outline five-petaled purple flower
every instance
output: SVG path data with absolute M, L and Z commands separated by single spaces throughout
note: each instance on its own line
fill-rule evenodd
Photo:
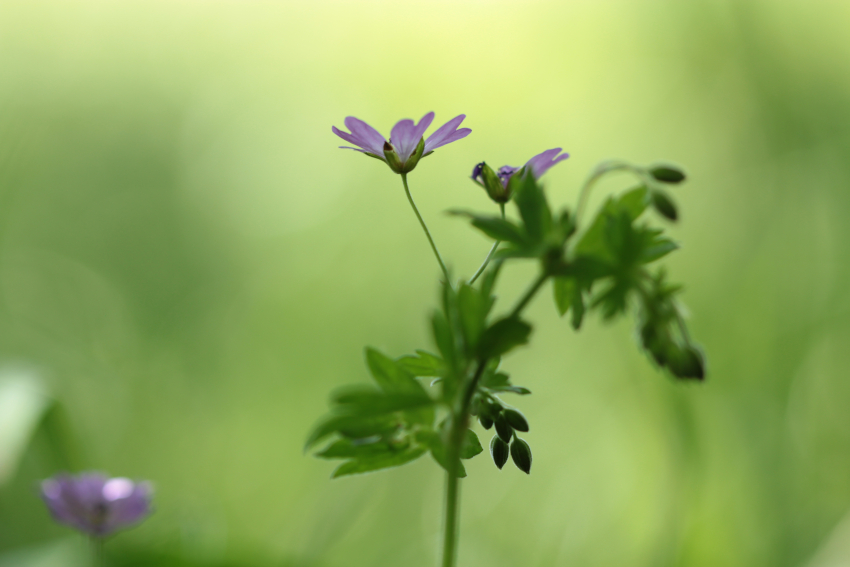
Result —
M 385 161 L 395 173 L 406 173 L 412 170 L 423 156 L 428 155 L 437 148 L 466 137 L 472 130 L 468 128 L 458 128 L 466 116 L 462 114 L 449 121 L 424 140 L 423 135 L 434 119 L 434 112 L 429 112 L 417 124 L 408 119 L 401 120 L 393 127 L 388 141 L 375 129 L 363 121 L 350 116 L 345 119 L 345 124 L 351 133 L 342 131 L 333 126 L 331 131 L 341 138 L 358 147 L 340 146 L 340 148 L 356 150 Z
M 127 478 L 111 478 L 99 473 L 83 473 L 76 477 L 65 474 L 60 474 L 41 483 L 41 494 L 54 519 L 58 522 L 75 528 L 91 536 L 102 538 L 120 529 L 139 522 L 149 514 L 152 489 L 148 482 L 135 483 Z
M 568 158 L 569 154 L 561 152 L 562 148 L 553 148 L 545 151 L 533 157 L 521 168 L 505 165 L 495 172 L 484 162 L 477 164 L 472 173 L 472 179 L 485 188 L 492 199 L 497 202 L 504 203 L 510 200 L 509 182 L 516 173 L 521 171 L 531 173 L 535 180 L 540 178 L 545 172 L 556 164 Z

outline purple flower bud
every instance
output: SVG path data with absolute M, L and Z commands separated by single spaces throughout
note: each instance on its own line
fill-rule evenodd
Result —
M 424 133 L 434 120 L 434 112 L 429 112 L 417 124 L 408 119 L 401 120 L 392 128 L 390 139 L 386 140 L 379 132 L 366 123 L 354 117 L 347 117 L 344 122 L 350 133 L 332 127 L 333 133 L 357 147 L 340 146 L 340 148 L 356 150 L 385 161 L 397 173 L 407 173 L 415 167 L 420 158 L 429 154 L 439 147 L 464 138 L 472 131 L 468 128 L 457 128 L 465 118 L 463 114 L 454 118 L 442 126 L 427 138 L 423 139 Z M 393 164 L 386 156 L 385 144 L 390 144 L 392 155 Z
M 125 478 L 109 478 L 100 473 L 83 473 L 75 477 L 65 474 L 60 474 L 41 483 L 41 494 L 53 518 L 58 522 L 72 527 L 86 534 L 96 537 L 104 537 L 120 529 L 127 527 L 144 519 L 151 511 L 150 502 L 153 490 L 148 482 L 137 483 Z

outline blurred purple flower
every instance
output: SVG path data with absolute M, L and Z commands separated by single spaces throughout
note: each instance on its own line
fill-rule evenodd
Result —
M 151 512 L 150 504 L 152 489 L 148 482 L 135 483 L 127 478 L 109 478 L 99 473 L 83 473 L 78 476 L 61 474 L 41 482 L 41 494 L 53 518 L 58 522 L 75 528 L 91 536 L 104 537 L 118 530 L 141 521 Z
M 429 112 L 417 123 L 409 119 L 400 120 L 391 130 L 389 142 L 375 129 L 363 121 L 350 116 L 345 119 L 345 125 L 351 132 L 344 132 L 333 126 L 331 131 L 341 138 L 358 147 L 340 146 L 340 148 L 356 150 L 384 161 L 397 173 L 407 173 L 415 167 L 421 157 L 429 154 L 437 148 L 466 137 L 472 130 L 468 128 L 458 128 L 466 116 L 462 114 L 449 121 L 423 140 L 423 135 L 434 119 L 434 112 Z

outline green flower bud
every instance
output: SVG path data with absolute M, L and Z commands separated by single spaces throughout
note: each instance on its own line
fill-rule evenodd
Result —
M 705 376 L 703 357 L 699 350 L 692 346 L 688 345 L 687 346 L 674 349 L 671 353 L 668 362 L 668 367 L 675 377 L 683 379 L 692 379 L 703 380 Z
M 685 180 L 686 178 L 685 174 L 679 169 L 675 167 L 667 165 L 660 165 L 650 169 L 650 174 L 657 180 L 666 183 L 678 184 Z
M 672 200 L 668 195 L 661 191 L 652 191 L 652 203 L 657 212 L 668 219 L 673 221 L 677 220 L 677 210 L 675 205 Z
M 516 410 L 512 409 L 506 409 L 504 412 L 504 417 L 508 424 L 515 430 L 523 432 L 529 432 L 529 426 L 527 421 L 523 414 Z
M 479 421 L 482 426 L 485 430 L 489 430 L 493 425 L 494 423 L 492 419 L 488 416 L 487 416 L 483 414 L 479 416 Z
M 507 203 L 510 199 L 510 194 L 508 190 L 502 183 L 499 177 L 484 161 L 475 166 L 472 176 L 472 179 L 482 186 L 487 192 L 489 197 L 494 201 L 498 203 Z
M 508 459 L 509 449 L 508 444 L 501 439 L 498 435 L 494 435 L 491 440 L 490 447 L 491 456 L 497 468 L 502 469 Z
M 532 461 L 532 455 L 529 445 L 524 440 L 517 437 L 513 441 L 510 446 L 510 450 L 511 456 L 516 466 L 528 475 L 530 472 Z
M 501 439 L 507 443 L 510 442 L 513 436 L 513 429 L 502 414 L 500 414 L 495 417 L 494 422 L 496 431 L 498 435 Z

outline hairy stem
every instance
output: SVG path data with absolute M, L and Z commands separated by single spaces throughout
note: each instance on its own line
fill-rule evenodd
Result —
M 402 173 L 401 176 L 406 194 L 409 202 L 418 219 L 421 226 L 428 240 L 436 258 L 442 270 L 446 283 L 451 284 L 446 266 L 439 252 L 427 226 L 418 210 L 409 190 L 406 173 Z
M 501 242 L 502 241 L 497 240 L 493 245 L 490 250 L 488 254 L 482 264 L 475 273 L 467 284 L 472 285 L 484 271 Z M 500 203 L 501 215 L 502 219 L 506 218 L 505 217 L 505 207 L 503 203 Z

